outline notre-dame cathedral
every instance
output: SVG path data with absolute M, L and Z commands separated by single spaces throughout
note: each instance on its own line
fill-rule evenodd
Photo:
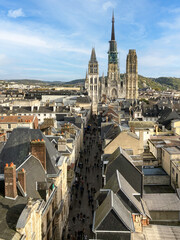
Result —
M 138 98 L 138 78 L 137 59 L 136 50 L 130 50 L 127 56 L 126 65 L 126 73 L 122 79 L 120 76 L 120 72 L 118 58 L 117 44 L 115 40 L 114 19 L 114 13 L 112 19 L 112 25 L 111 40 L 109 41 L 108 62 L 108 68 L 107 77 L 102 76 L 101 81 L 99 79 L 99 69 L 98 62 L 96 56 L 95 49 L 93 48 L 91 53 L 91 57 L 88 66 L 88 73 L 86 73 L 85 86 L 92 101 L 92 111 L 97 113 L 97 108 L 98 102 L 108 100 L 124 99 L 135 100 Z

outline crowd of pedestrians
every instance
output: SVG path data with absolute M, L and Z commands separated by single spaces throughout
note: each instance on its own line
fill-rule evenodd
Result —
M 84 149 L 82 153 L 81 151 L 80 158 L 76 170 L 76 175 L 74 184 L 72 186 L 70 198 L 70 204 L 69 219 L 67 228 L 68 228 L 66 232 L 67 234 L 65 239 L 76 240 L 84 240 L 93 238 L 92 228 L 93 220 L 93 216 L 95 209 L 95 205 L 94 196 L 96 192 L 100 189 L 101 185 L 101 174 L 102 170 L 101 157 L 101 153 L 100 134 L 98 131 L 97 123 L 95 118 L 92 118 L 89 123 L 89 127 L 85 130 L 84 137 Z

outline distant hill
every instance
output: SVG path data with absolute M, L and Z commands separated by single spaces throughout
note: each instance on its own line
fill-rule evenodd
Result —
M 141 89 L 149 87 L 158 91 L 162 91 L 167 89 L 167 88 L 171 89 L 180 90 L 180 78 L 166 77 L 153 78 L 141 76 L 142 75 L 138 75 L 139 83 L 139 88 Z M 20 80 L 17 79 L 13 80 L 9 80 L 5 82 L 14 82 L 22 84 L 31 85 L 31 84 L 44 85 L 62 85 L 71 86 L 75 85 L 77 86 L 81 86 L 84 84 L 85 80 L 86 79 L 78 79 L 66 82 L 58 81 L 48 81 L 36 80 L 26 79 L 22 79 Z M 121 74 L 121 78 L 125 78 L 125 74 Z
M 63 83 L 62 81 L 62 84 L 67 84 L 65 85 L 69 84 L 68 85 L 74 84 L 72 85 L 76 84 L 74 85 L 80 85 L 84 84 L 85 80 L 86 79 L 77 79 L 75 80 L 70 81 Z
M 40 84 L 40 85 L 45 83 L 41 80 L 37 80 L 25 79 L 12 79 L 10 80 L 5 80 L 6 82 L 11 83 L 15 82 L 15 83 L 28 85 L 35 84 Z
M 156 90 L 159 91 L 166 90 L 167 88 L 171 89 L 180 90 L 180 78 L 164 77 L 154 78 L 150 78 L 144 77 L 139 75 L 139 88 L 142 88 L 146 86 Z

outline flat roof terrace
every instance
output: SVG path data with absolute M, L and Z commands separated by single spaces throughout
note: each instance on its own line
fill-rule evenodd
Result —
M 162 169 L 164 168 L 158 167 L 144 167 L 143 166 L 142 171 L 145 176 L 156 175 L 167 175 L 167 173 Z
M 176 147 L 165 147 L 162 149 L 166 150 L 169 154 L 180 154 L 180 147 L 178 146 L 174 146 Z

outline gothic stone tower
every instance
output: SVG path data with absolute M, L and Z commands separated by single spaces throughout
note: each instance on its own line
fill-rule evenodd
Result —
M 96 49 L 92 48 L 91 57 L 88 66 L 88 74 L 86 76 L 85 86 L 91 99 L 92 103 L 92 111 L 95 115 L 97 113 L 97 109 L 99 98 L 99 74 L 98 61 L 96 59 L 96 55 L 95 50 Z
M 111 39 L 109 42 L 108 61 L 108 66 L 107 81 L 107 85 L 106 94 L 109 99 L 112 99 L 121 98 L 125 97 L 124 84 L 124 83 L 120 78 L 120 72 L 119 68 L 118 59 L 117 44 L 115 40 L 114 20 L 114 15 L 113 13 L 112 20 L 112 26 Z
M 136 50 L 129 50 L 129 52 L 127 56 L 126 65 L 126 99 L 129 99 L 134 100 L 138 99 L 138 76 L 137 59 Z

